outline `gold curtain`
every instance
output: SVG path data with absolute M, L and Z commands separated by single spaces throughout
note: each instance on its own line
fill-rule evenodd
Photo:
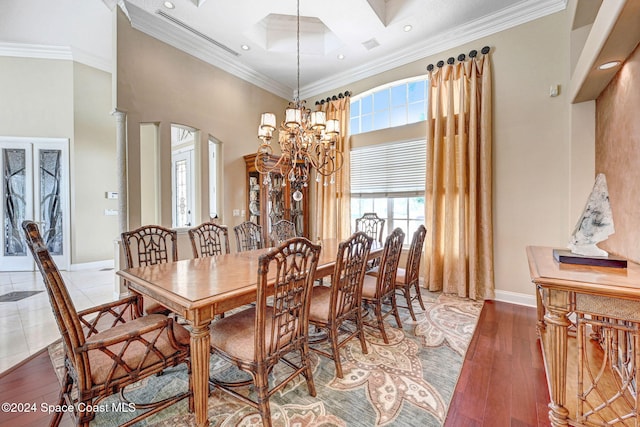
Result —
M 427 165 L 425 215 L 428 234 L 426 240 L 425 265 L 425 280 L 429 289 L 476 299 L 490 299 L 494 297 L 494 284 L 492 224 L 492 84 L 490 55 L 486 54 L 465 61 L 448 64 L 429 72 L 430 87 L 427 114 Z
M 350 153 L 349 130 L 350 108 L 350 96 L 346 96 L 321 104 L 320 109 L 326 113 L 327 119 L 338 119 L 340 123 L 340 134 L 335 148 L 343 154 L 343 166 L 332 179 L 336 181 L 331 184 L 331 177 L 322 177 L 315 187 L 315 207 L 314 214 L 315 235 L 317 239 L 330 238 L 346 239 L 350 234 Z

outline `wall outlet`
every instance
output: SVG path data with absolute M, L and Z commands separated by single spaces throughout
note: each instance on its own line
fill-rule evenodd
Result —
M 104 211 L 104 215 L 107 216 L 117 216 L 118 214 L 118 210 L 114 209 L 105 209 Z
M 118 192 L 106 192 L 105 194 L 105 198 L 110 199 L 118 199 Z
M 240 216 L 240 210 L 238 209 L 234 209 L 233 212 L 233 216 L 236 217 Z

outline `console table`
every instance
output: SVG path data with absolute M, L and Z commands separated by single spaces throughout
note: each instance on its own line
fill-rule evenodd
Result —
M 553 248 L 532 246 L 526 248 L 531 278 L 536 286 L 537 312 L 537 329 L 542 347 L 551 401 L 549 405 L 549 419 L 552 426 L 590 426 L 595 425 L 640 426 L 638 414 L 639 401 L 637 381 L 639 377 L 640 357 L 640 265 L 630 262 L 626 268 L 599 267 L 559 263 L 553 259 Z

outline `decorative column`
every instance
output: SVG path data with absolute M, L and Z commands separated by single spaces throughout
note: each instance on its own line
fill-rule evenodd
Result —
M 118 180 L 118 197 L 119 225 L 118 232 L 121 233 L 128 230 L 128 214 L 127 191 L 127 163 L 126 148 L 127 142 L 126 129 L 126 113 L 116 109 L 111 113 L 116 119 L 116 169 Z
M 128 229 L 128 208 L 127 189 L 128 185 L 127 174 L 127 133 L 126 112 L 116 109 L 111 113 L 116 119 L 116 164 L 118 200 L 118 236 L 115 240 L 114 249 L 114 267 L 116 271 L 121 269 L 120 263 L 122 250 L 121 249 L 120 234 Z M 128 290 L 124 284 L 123 280 L 116 276 L 114 290 L 115 297 L 119 298 L 129 293 Z
M 546 326 L 545 339 L 549 349 L 546 362 L 549 374 L 549 388 L 551 401 L 549 405 L 549 419 L 553 427 L 568 427 L 569 410 L 565 407 L 566 399 L 567 359 L 568 353 L 567 332 L 571 323 L 568 317 L 570 305 L 570 292 L 562 290 L 549 289 L 545 292 L 544 299 L 546 311 L 544 322 Z

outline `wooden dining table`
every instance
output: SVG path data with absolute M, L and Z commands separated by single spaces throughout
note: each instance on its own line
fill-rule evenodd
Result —
M 192 380 L 196 421 L 197 426 L 209 426 L 207 411 L 209 391 L 210 323 L 219 314 L 255 301 L 257 292 L 258 262 L 260 255 L 269 252 L 272 248 L 263 249 L 208 257 L 190 259 L 148 266 L 130 268 L 118 271 L 117 274 L 127 281 L 130 290 L 159 302 L 184 318 L 191 325 L 190 336 L 192 371 Z M 318 242 L 322 247 L 315 277 L 317 279 L 331 275 L 335 266 L 339 241 L 335 239 L 326 239 Z M 383 247 L 375 242 L 368 259 L 380 257 Z

